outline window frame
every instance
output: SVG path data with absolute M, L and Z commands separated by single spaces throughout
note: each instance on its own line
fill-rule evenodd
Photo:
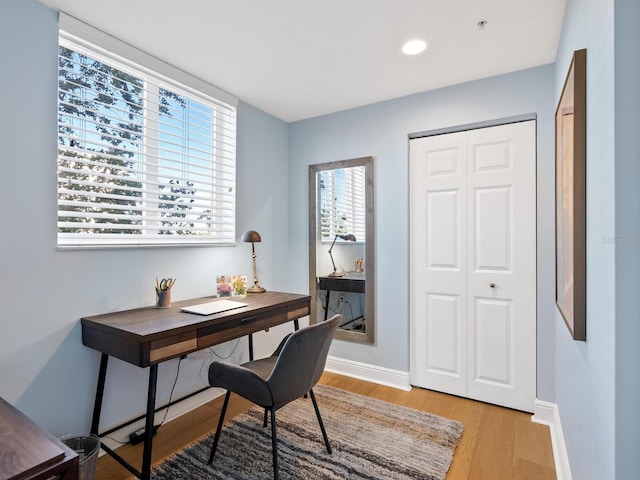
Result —
M 213 178 L 217 169 L 224 167 L 228 177 L 224 186 L 225 190 L 230 184 L 230 193 L 225 193 L 225 197 L 230 199 L 229 207 L 222 217 L 229 227 L 217 229 L 223 237 L 213 238 L 208 235 L 162 235 L 158 233 L 151 236 L 126 233 L 111 234 L 106 237 L 101 234 L 79 234 L 70 238 L 60 232 L 60 218 L 56 220 L 57 236 L 57 248 L 62 249 L 92 248 L 143 247 L 198 246 L 222 246 L 235 245 L 237 196 L 236 190 L 237 176 L 236 154 L 237 144 L 237 99 L 223 91 L 151 56 L 117 40 L 76 20 L 61 14 L 59 37 L 60 41 L 59 47 L 64 47 L 142 80 L 146 86 L 150 79 L 160 99 L 159 92 L 164 89 L 204 105 L 212 109 L 212 119 L 215 125 L 215 116 L 224 115 L 231 121 L 229 128 L 223 131 L 231 137 L 229 150 L 219 157 L 215 152 L 217 138 L 220 134 L 212 124 L 211 131 L 212 206 L 216 195 L 213 189 L 216 184 Z M 142 128 L 145 133 L 148 126 L 148 119 L 146 115 L 147 98 L 143 101 Z M 148 146 L 146 140 L 141 155 L 146 158 Z M 109 49 L 97 45 L 96 40 L 113 47 Z M 154 162 L 145 158 L 141 164 L 152 166 Z M 85 33 L 88 39 L 80 38 L 74 31 Z M 158 132 L 156 140 L 156 147 L 161 143 Z M 148 185 L 149 179 L 142 178 L 143 185 Z M 160 161 L 156 156 L 154 164 L 159 165 Z M 163 67 L 156 69 L 150 68 L 146 65 Z M 58 185 L 56 193 L 59 200 L 60 194 Z M 159 117 L 159 106 L 155 112 Z M 220 112 L 217 108 L 223 108 L 225 112 Z M 58 160 L 57 173 L 61 165 Z M 61 136 L 58 130 L 57 139 Z M 178 79 L 170 78 L 170 74 Z

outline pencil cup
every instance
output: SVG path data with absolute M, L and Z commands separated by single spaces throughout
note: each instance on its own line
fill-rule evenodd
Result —
M 171 289 L 167 290 L 156 290 L 156 308 L 167 308 L 171 306 Z
M 360 273 L 364 270 L 362 269 L 363 263 L 363 259 L 359 258 L 355 259 L 355 271 L 358 273 Z

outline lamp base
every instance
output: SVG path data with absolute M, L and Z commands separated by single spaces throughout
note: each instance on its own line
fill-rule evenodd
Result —
M 327 276 L 330 277 L 340 277 L 344 276 L 344 274 L 340 272 L 336 271 L 334 271 Z
M 266 289 L 262 287 L 257 284 L 256 284 L 246 290 L 249 293 L 261 293 L 266 292 Z

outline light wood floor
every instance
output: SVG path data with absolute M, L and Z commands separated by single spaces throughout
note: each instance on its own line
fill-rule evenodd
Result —
M 423 389 L 415 388 L 408 392 L 326 372 L 319 383 L 431 413 L 464 422 L 465 430 L 455 452 L 446 480 L 468 479 L 507 480 L 543 480 L 556 479 L 549 431 L 548 427 L 533 423 L 529 414 Z M 161 427 L 154 438 L 153 454 L 155 464 L 191 442 L 215 430 L 222 403 L 221 397 Z M 98 461 L 95 480 L 122 480 L 135 478 L 108 455 L 103 455 Z M 136 446 L 128 445 L 122 447 L 117 451 L 139 469 L 142 450 L 141 444 Z M 231 418 L 251 407 L 250 403 L 234 395 L 231 399 L 226 418 Z

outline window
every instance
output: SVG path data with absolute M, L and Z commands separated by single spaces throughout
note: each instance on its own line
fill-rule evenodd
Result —
M 229 244 L 235 242 L 235 174 L 236 108 L 118 57 L 61 33 L 59 53 L 58 139 L 58 245 L 62 247 L 86 246 L 200 244 Z
M 322 241 L 332 242 L 337 234 L 354 234 L 358 242 L 365 242 L 365 166 L 354 167 L 320 171 L 318 175 L 320 198 L 320 233 Z

